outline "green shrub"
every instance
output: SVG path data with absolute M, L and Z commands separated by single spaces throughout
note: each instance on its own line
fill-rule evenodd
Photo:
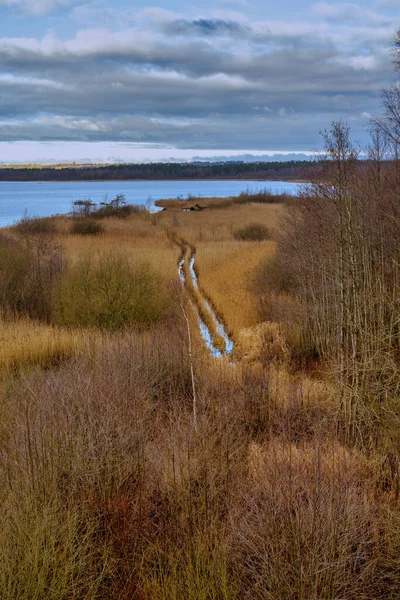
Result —
M 262 241 L 266 240 L 271 239 L 271 234 L 267 227 L 261 224 L 253 223 L 241 228 L 234 231 L 234 235 L 235 239 L 243 241 Z
M 148 265 L 143 264 L 133 269 L 126 258 L 116 255 L 102 255 L 99 257 L 82 259 L 69 270 L 61 284 L 55 308 L 56 323 L 72 326 L 81 326 L 117 329 L 128 325 L 147 326 L 160 319 L 165 307 L 165 297 L 162 290 L 162 283 Z
M 72 234 L 83 235 L 95 235 L 103 233 L 104 229 L 102 225 L 98 223 L 92 218 L 81 218 L 73 221 L 70 231 Z
M 14 228 L 17 232 L 23 236 L 29 235 L 48 234 L 53 234 L 57 232 L 56 222 L 53 217 L 30 217 L 26 215 L 16 223 L 15 222 Z

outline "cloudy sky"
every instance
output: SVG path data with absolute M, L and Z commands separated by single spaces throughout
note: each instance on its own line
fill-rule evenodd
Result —
M 355 138 L 362 141 L 366 138 L 365 124 L 369 115 L 379 111 L 379 90 L 396 79 L 390 57 L 390 42 L 396 28 L 400 26 L 400 0 L 364 0 L 345 2 L 311 2 L 307 0 L 207 0 L 184 4 L 175 0 L 135 1 L 117 0 L 0 0 L 0 162 L 62 160 L 106 160 L 225 155 L 247 152 L 306 152 L 321 148 L 319 132 L 340 116 L 349 121 Z

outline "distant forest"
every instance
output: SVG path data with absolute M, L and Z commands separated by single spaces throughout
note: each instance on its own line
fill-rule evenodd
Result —
M 29 181 L 80 180 L 144 180 L 187 179 L 245 179 L 292 180 L 304 178 L 305 171 L 311 167 L 310 161 L 289 161 L 285 162 L 265 162 L 243 163 L 234 162 L 218 163 L 159 163 L 137 164 L 91 165 L 57 167 L 41 166 L 12 167 L 8 166 L 0 168 L 0 181 Z

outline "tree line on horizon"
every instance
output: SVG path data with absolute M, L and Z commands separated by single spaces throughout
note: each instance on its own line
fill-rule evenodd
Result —
M 150 163 L 142 164 L 138 163 L 88 166 L 67 166 L 62 168 L 47 166 L 42 167 L 38 166 L 15 167 L 9 166 L 0 168 L 0 181 L 29 181 L 106 180 L 111 179 L 118 180 L 145 179 L 152 180 L 175 179 L 243 178 L 251 178 L 286 179 L 291 180 L 300 178 L 304 170 L 310 167 L 310 161 L 266 162 L 242 163 L 237 162 L 215 163 Z

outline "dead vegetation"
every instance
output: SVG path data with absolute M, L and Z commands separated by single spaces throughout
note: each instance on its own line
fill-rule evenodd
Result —
M 162 326 L 142 334 L 126 333 L 114 338 L 106 338 L 91 359 L 82 357 L 56 370 L 34 372 L 8 382 L 7 401 L 2 403 L 0 433 L 1 479 L 0 590 L 2 598 L 244 598 L 300 598 L 304 597 L 395 598 L 397 593 L 399 529 L 395 482 L 383 456 L 367 456 L 336 439 L 337 413 L 326 391 L 286 376 L 271 367 L 210 365 L 197 357 L 195 371 L 198 394 L 197 424 L 195 428 L 191 403 L 191 381 L 182 325 L 177 319 L 174 330 Z
M 399 364 L 398 171 L 373 161 L 366 168 L 357 162 L 344 124 L 337 124 L 327 138 L 328 150 L 315 181 L 295 204 L 233 204 L 221 210 L 150 215 L 146 211 L 102 218 L 103 233 L 99 236 L 73 235 L 69 219 L 55 219 L 56 229 L 38 226 L 5 232 L 0 243 L 0 274 L 3 282 L 0 345 L 0 598 L 7 600 L 112 600 L 215 600 L 397 599 L 400 594 L 400 484 L 398 382 Z M 200 291 L 209 297 L 235 339 L 234 359 L 212 360 L 203 347 L 187 295 L 179 284 L 177 266 L 183 251 L 190 254 L 195 247 Z M 273 233 L 268 241 L 237 241 L 234 230 L 257 222 Z M 51 286 L 49 312 L 28 312 Z

